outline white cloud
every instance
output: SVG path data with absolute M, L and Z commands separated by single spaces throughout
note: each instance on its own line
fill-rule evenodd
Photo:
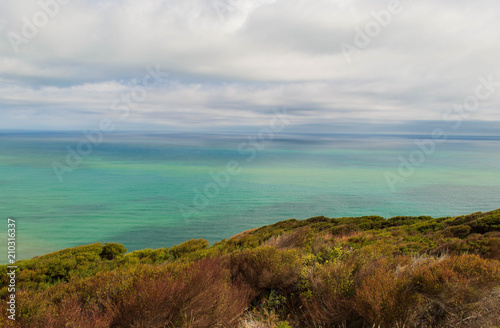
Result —
M 15 53 L 7 36 L 10 31 L 22 35 L 23 17 L 30 19 L 41 9 L 37 1 L 4 0 L 0 7 L 0 72 L 0 110 L 3 117 L 0 128 L 18 128 L 32 126 L 43 128 L 84 127 L 92 124 L 97 116 L 108 115 L 110 106 L 117 94 L 130 90 L 145 73 L 145 67 L 158 65 L 171 73 L 170 80 L 161 87 L 152 91 L 123 124 L 127 127 L 151 125 L 188 126 L 194 122 L 200 126 L 261 124 L 272 112 L 273 108 L 288 105 L 298 125 L 357 120 L 386 121 L 439 120 L 445 110 L 474 92 L 478 77 L 492 73 L 500 81 L 498 65 L 500 22 L 498 18 L 500 4 L 491 0 L 463 1 L 400 0 L 404 8 L 401 14 L 393 16 L 389 25 L 348 64 L 339 46 L 341 42 L 352 43 L 357 29 L 373 18 L 369 12 L 387 9 L 387 1 L 351 0 L 235 0 L 231 1 L 181 0 L 109 0 L 80 2 L 74 0 L 63 6 L 55 17 Z M 499 90 L 469 118 L 477 120 L 498 120 Z M 22 123 L 21 118 L 34 121 L 30 124 Z

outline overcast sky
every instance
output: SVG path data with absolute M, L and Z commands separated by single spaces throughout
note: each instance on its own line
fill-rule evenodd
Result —
M 330 130 L 339 125 L 348 126 L 378 124 L 402 126 L 431 124 L 450 128 L 450 121 L 473 122 L 476 127 L 496 127 L 500 119 L 500 2 L 496 0 L 403 0 L 395 4 L 390 1 L 364 0 L 91 0 L 41 0 L 1 0 L 0 8 L 0 129 L 26 129 L 63 130 L 96 129 L 103 118 L 113 119 L 118 129 L 126 130 L 199 131 L 237 131 L 266 125 L 278 109 L 287 108 L 289 121 L 300 131 Z M 467 100 L 469 110 L 453 109 Z M 121 111 L 127 102 L 130 109 L 126 117 Z M 156 78 L 143 79 L 154 71 Z

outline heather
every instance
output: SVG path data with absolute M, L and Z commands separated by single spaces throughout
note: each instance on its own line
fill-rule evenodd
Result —
M 500 210 L 486 213 L 477 213 L 456 217 L 396 217 L 388 219 L 377 216 L 334 218 L 316 217 L 301 221 L 293 219 L 251 230 L 211 245 L 204 239 L 190 240 L 170 248 L 146 249 L 127 253 L 125 246 L 114 243 L 98 243 L 67 249 L 32 259 L 17 262 L 17 321 L 8 320 L 6 311 L 0 311 L 0 326 L 9 327 L 266 327 L 500 327 Z M 0 266 L 0 291 L 1 305 L 5 310 L 8 292 L 7 266 Z

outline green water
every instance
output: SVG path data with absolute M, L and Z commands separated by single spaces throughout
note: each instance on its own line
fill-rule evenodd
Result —
M 386 172 L 397 173 L 400 156 L 406 157 L 417 148 L 413 137 L 284 135 L 262 144 L 265 148 L 256 152 L 255 158 L 249 160 L 249 154 L 237 148 L 248 139 L 239 135 L 117 134 L 107 136 L 102 144 L 95 147 L 72 172 L 64 173 L 60 182 L 53 169 L 53 162 L 64 164 L 69 147 L 74 150 L 78 143 L 87 140 L 80 134 L 0 134 L 0 209 L 3 219 L 0 247 L 6 245 L 7 216 L 17 220 L 17 257 L 23 259 L 68 247 L 95 242 L 121 242 L 130 250 L 171 246 L 191 238 L 205 238 L 213 242 L 251 228 L 291 218 L 303 219 L 320 215 L 332 217 L 371 215 L 375 214 L 387 217 L 402 215 L 449 216 L 500 208 L 500 138 L 456 138 L 437 145 L 436 151 L 425 158 L 412 175 L 396 185 L 395 191 L 391 191 L 385 177 Z M 230 162 L 242 169 L 241 173 L 230 176 L 228 186 L 218 187 L 217 195 L 211 194 L 197 208 L 193 203 L 198 191 L 204 195 L 204 187 L 215 182 L 212 175 L 223 171 Z M 181 208 L 197 209 L 184 216 Z

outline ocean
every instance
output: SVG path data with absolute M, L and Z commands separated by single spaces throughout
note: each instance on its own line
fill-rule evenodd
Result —
M 146 248 L 169 247 L 192 238 L 204 238 L 213 243 L 248 229 L 292 218 L 301 219 L 322 215 L 332 217 L 379 215 L 387 218 L 400 215 L 452 216 L 500 208 L 500 136 L 456 136 L 434 141 L 429 136 L 405 135 L 287 134 L 269 136 L 254 134 L 204 134 L 117 132 L 102 136 L 68 132 L 2 132 L 0 136 L 0 212 L 3 219 L 0 242 L 7 249 L 7 217 L 16 220 L 17 259 L 26 259 L 69 247 L 97 242 L 116 242 L 124 244 L 129 251 Z

